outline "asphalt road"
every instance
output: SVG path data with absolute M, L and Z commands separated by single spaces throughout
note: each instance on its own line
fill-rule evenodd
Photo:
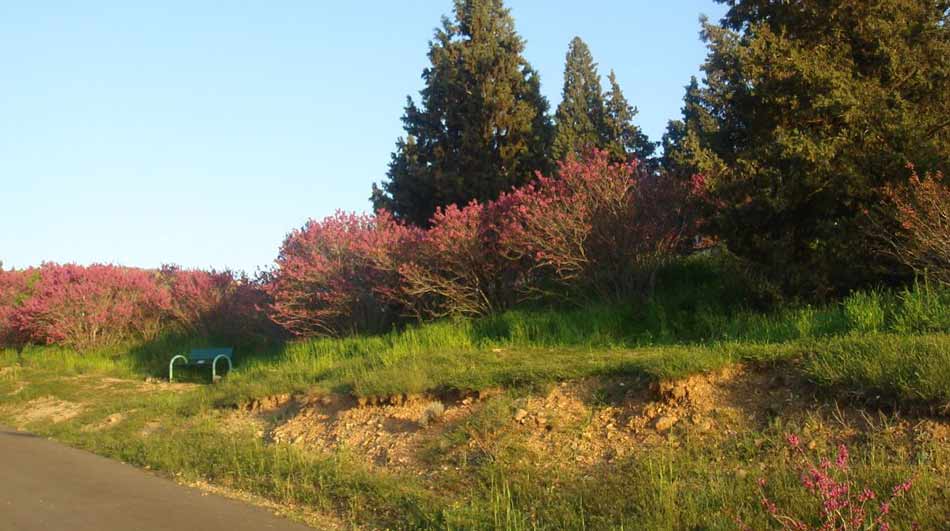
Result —
M 44 439 L 0 426 L 0 531 L 142 531 L 191 530 L 214 531 L 303 531 L 310 528 L 274 516 L 265 510 L 182 486 L 133 467 Z

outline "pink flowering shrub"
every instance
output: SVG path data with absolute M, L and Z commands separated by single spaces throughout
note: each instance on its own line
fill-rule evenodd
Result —
M 225 272 L 190 271 L 168 266 L 157 271 L 109 265 L 85 266 L 47 263 L 40 267 L 19 271 L 0 271 L 0 345 L 21 345 L 25 343 L 58 344 L 79 349 L 114 345 L 131 341 L 149 341 L 165 330 L 240 340 L 257 340 L 273 337 L 277 331 L 262 310 L 267 301 L 266 294 L 257 282 Z
M 691 198 L 701 189 L 702 181 L 697 179 L 691 186 L 669 177 L 650 175 L 639 171 L 637 162 L 612 163 L 606 152 L 596 150 L 586 159 L 570 158 L 559 164 L 558 177 L 539 176 L 536 182 L 513 191 L 506 200 L 513 202 L 512 215 L 502 237 L 503 252 L 511 260 L 529 260 L 539 282 L 528 283 L 526 289 L 549 293 L 551 285 L 559 292 L 581 293 L 603 297 L 622 297 L 638 292 L 651 292 L 656 270 L 695 235 L 698 217 Z
M 29 296 L 13 309 L 9 320 L 17 335 L 29 342 L 45 344 L 55 343 L 80 348 L 114 343 L 134 339 L 148 340 L 155 337 L 161 329 L 171 305 L 171 299 L 167 291 L 160 289 L 155 280 L 156 273 L 144 270 L 107 265 L 95 265 L 84 267 L 72 264 L 59 265 L 47 263 L 40 267 Z
M 519 261 L 506 258 L 500 250 L 500 241 L 512 202 L 510 197 L 504 197 L 498 201 L 482 204 L 474 201 L 463 208 L 453 205 L 437 211 L 431 222 L 431 228 L 423 233 L 412 254 L 398 269 L 401 283 L 399 299 L 403 307 L 416 309 L 417 316 L 439 317 L 450 315 L 483 315 L 508 307 L 516 300 L 518 286 L 524 271 Z
M 209 332 L 214 335 L 238 341 L 254 341 L 261 343 L 279 339 L 285 335 L 282 329 L 268 317 L 267 310 L 272 301 L 268 293 L 263 278 L 250 279 L 245 276 L 234 276 L 227 293 L 209 325 Z
M 813 525 L 794 517 L 782 510 L 770 499 L 765 491 L 767 484 L 766 480 L 760 478 L 759 483 L 762 490 L 761 505 L 773 521 L 783 529 L 799 531 L 814 530 L 838 530 L 842 531 L 873 530 L 886 531 L 891 529 L 890 520 L 895 503 L 912 489 L 913 480 L 909 479 L 893 487 L 889 493 L 881 494 L 872 489 L 857 485 L 850 473 L 849 454 L 846 446 L 840 445 L 834 462 L 824 459 L 815 464 L 805 452 L 797 435 L 791 434 L 787 436 L 788 445 L 800 461 L 800 481 L 803 488 L 815 499 L 817 506 L 817 524 Z
M 29 296 L 32 286 L 38 275 L 37 269 L 32 269 L 5 271 L 0 268 L 0 346 L 19 344 L 25 340 L 18 329 L 14 327 L 13 316 L 17 310 Z
M 925 274 L 943 283 L 950 284 L 950 187 L 940 172 L 920 176 L 911 164 L 907 167 L 912 172 L 906 183 L 886 186 L 883 191 L 884 203 L 888 210 L 895 213 L 899 229 L 895 231 L 882 224 L 879 217 L 872 230 L 872 236 L 886 242 L 886 251 L 902 263 L 921 274 Z
M 561 164 L 558 177 L 539 176 L 535 182 L 516 189 L 487 204 L 473 202 L 462 208 L 452 205 L 437 212 L 411 260 L 400 267 L 403 306 L 422 307 L 425 315 L 437 317 L 451 314 L 480 315 L 504 309 L 517 301 L 532 296 L 555 296 L 624 297 L 638 291 L 650 291 L 655 270 L 693 241 L 699 218 L 694 199 L 703 188 L 701 177 L 688 184 L 661 177 L 642 175 L 636 163 L 612 164 L 606 152 L 595 151 L 586 159 L 569 159 Z
M 398 255 L 410 245 L 417 232 L 396 222 L 386 213 L 373 216 L 339 212 L 320 221 L 312 220 L 288 235 L 281 248 L 267 290 L 272 299 L 269 310 L 271 318 L 292 334 L 303 336 L 320 335 L 335 335 L 362 330 L 379 330 L 391 323 L 399 312 L 393 305 L 398 288 Z
M 338 213 L 319 221 L 310 221 L 284 239 L 274 269 L 255 282 L 228 272 L 185 270 L 170 265 L 156 271 L 106 265 L 87 266 L 47 264 L 28 272 L 0 272 L 0 341 L 55 343 L 81 348 L 154 338 L 163 329 L 216 337 L 256 337 L 275 333 L 274 323 L 295 336 L 332 335 L 385 329 L 402 316 L 425 318 L 453 315 L 480 315 L 502 310 L 527 296 L 553 293 L 574 295 L 625 296 L 648 285 L 656 268 L 681 248 L 695 229 L 688 199 L 693 190 L 670 179 L 642 175 L 635 164 L 612 164 L 605 152 L 595 151 L 588 159 L 562 162 L 558 177 L 542 177 L 491 202 L 448 207 L 437 211 L 428 230 L 405 226 L 383 210 L 373 215 Z
M 163 288 L 169 292 L 171 303 L 168 317 L 185 332 L 207 336 L 214 336 L 239 340 L 257 339 L 274 334 L 275 330 L 264 314 L 264 308 L 267 303 L 267 296 L 260 284 L 230 271 L 218 271 L 188 270 L 166 265 L 159 271 L 158 280 Z
M 167 265 L 162 267 L 159 277 L 161 283 L 167 287 L 171 298 L 170 316 L 188 331 L 207 334 L 212 327 L 211 321 L 224 302 L 235 279 L 230 272 L 224 272 L 193 270 L 184 270 L 176 266 Z

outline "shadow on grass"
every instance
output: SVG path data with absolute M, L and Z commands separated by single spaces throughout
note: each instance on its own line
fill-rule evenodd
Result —
M 232 338 L 196 335 L 177 332 L 170 332 L 161 335 L 153 340 L 133 346 L 124 355 L 128 356 L 133 371 L 144 376 L 159 378 L 168 378 L 169 361 L 176 355 L 187 355 L 191 350 L 201 348 L 230 347 L 234 349 L 233 360 L 235 370 L 239 370 L 242 365 L 254 362 L 276 361 L 284 349 L 285 343 L 283 339 L 236 340 Z M 175 364 L 175 381 L 201 383 L 207 383 L 211 380 L 210 368 L 198 368 Z

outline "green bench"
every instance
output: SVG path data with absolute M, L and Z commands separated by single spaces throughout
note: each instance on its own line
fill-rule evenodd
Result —
M 218 378 L 216 365 L 221 359 L 227 362 L 228 373 L 232 369 L 233 363 L 233 348 L 207 348 L 205 349 L 192 349 L 189 354 L 185 355 L 180 354 L 173 357 L 169 364 L 169 382 L 173 381 L 173 369 L 176 361 L 183 360 L 185 364 L 179 364 L 179 366 L 205 367 L 211 367 L 212 373 L 212 382 L 216 382 Z

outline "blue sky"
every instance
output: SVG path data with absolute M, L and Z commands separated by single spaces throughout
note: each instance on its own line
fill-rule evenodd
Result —
M 6 268 L 36 265 L 43 261 L 88 263 L 106 262 L 145 267 L 174 263 L 190 267 L 228 267 L 250 271 L 271 264 L 286 233 L 311 218 L 321 218 L 337 209 L 367 210 L 371 183 L 383 179 L 395 139 L 402 133 L 400 118 L 407 94 L 417 95 L 431 32 L 451 7 L 451 0 L 216 2 L 196 0 L 152 2 L 101 1 L 55 2 L 5 2 L 0 11 L 0 258 Z M 678 116 L 684 87 L 706 54 L 698 35 L 700 13 L 719 19 L 724 8 L 710 0 L 508 0 L 519 32 L 527 42 L 526 56 L 542 76 L 542 88 L 554 109 L 560 99 L 564 57 L 569 39 L 578 34 L 588 43 L 604 77 L 613 67 L 628 99 L 641 110 L 636 122 L 654 139 L 659 139 L 668 119 Z

